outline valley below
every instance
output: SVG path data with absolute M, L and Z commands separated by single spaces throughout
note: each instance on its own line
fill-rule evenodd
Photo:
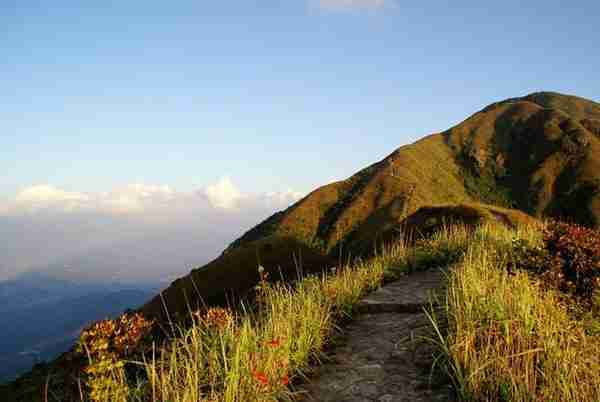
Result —
M 0 320 L 3 324 L 0 336 L 0 381 L 7 381 L 28 370 L 34 365 L 51 360 L 70 349 L 84 327 L 97 320 L 116 316 L 126 310 L 142 305 L 159 287 L 147 287 L 138 289 L 130 287 L 120 288 L 115 285 L 73 282 L 49 277 L 45 275 L 29 273 L 10 281 L 0 282 Z

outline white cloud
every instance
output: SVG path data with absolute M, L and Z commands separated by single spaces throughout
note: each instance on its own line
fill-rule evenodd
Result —
M 142 212 L 147 208 L 175 197 L 175 193 L 170 187 L 140 184 L 132 184 L 117 188 L 105 193 L 87 193 L 66 191 L 51 185 L 45 184 L 31 186 L 23 189 L 17 193 L 14 199 L 0 203 L 0 214 L 7 215 L 22 213 L 36 213 L 41 211 L 52 212 L 83 212 L 90 211 L 110 213 L 129 213 Z
M 62 190 L 50 185 L 35 185 L 24 189 L 17 194 L 13 203 L 26 209 L 31 210 L 48 207 L 57 206 L 66 210 L 74 210 L 91 199 L 85 194 L 77 192 L 70 192 Z
M 176 192 L 168 186 L 150 185 L 136 183 L 117 188 L 107 193 L 101 194 L 95 197 L 95 207 L 99 210 L 111 213 L 141 213 L 154 207 L 166 204 L 177 196 Z
M 279 205 L 288 205 L 293 203 L 301 199 L 305 194 L 290 189 L 282 192 L 271 192 L 264 194 L 263 198 L 266 205 L 276 207 Z
M 391 5 L 391 0 L 316 0 L 318 7 L 322 9 L 329 10 L 344 10 L 367 9 L 380 9 L 385 7 Z
M 215 183 L 191 192 L 179 192 L 166 185 L 151 185 L 136 183 L 115 188 L 108 192 L 100 193 L 87 193 L 66 191 L 51 185 L 36 185 L 25 188 L 18 192 L 12 200 L 0 202 L 0 215 L 12 215 L 21 213 L 58 212 L 98 212 L 110 214 L 141 214 L 162 208 L 167 209 L 181 207 L 183 203 L 208 203 L 207 207 L 216 209 L 229 210 L 237 209 L 262 200 L 266 206 L 281 206 L 302 196 L 298 193 L 290 190 L 255 195 L 242 193 L 228 176 L 220 179 Z
M 43 202 L 66 201 L 80 201 L 88 199 L 83 193 L 68 192 L 49 185 L 38 185 L 29 187 L 21 191 L 16 197 L 17 201 L 26 202 Z
M 303 194 L 290 190 L 258 194 L 242 193 L 230 178 L 222 178 L 215 183 L 190 191 L 179 191 L 164 185 L 130 184 L 102 193 L 91 193 L 68 191 L 49 185 L 35 185 L 22 190 L 9 200 L 0 200 L 0 281 L 28 269 L 61 270 L 63 275 L 73 275 L 64 271 L 64 266 L 74 267 L 80 277 L 95 279 L 113 277 L 128 281 L 142 279 L 150 281 L 166 277 L 179 276 L 217 256 L 230 242 L 267 217 L 301 198 Z
M 206 187 L 205 193 L 212 206 L 216 208 L 231 209 L 235 208 L 242 195 L 232 182 L 230 178 L 226 177 L 221 179 L 216 183 Z

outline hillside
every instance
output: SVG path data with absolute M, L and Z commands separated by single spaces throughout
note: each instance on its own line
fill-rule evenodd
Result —
M 537 217 L 546 216 L 558 217 L 594 227 L 600 226 L 600 104 L 586 99 L 556 93 L 542 92 L 498 102 L 486 107 L 447 131 L 428 136 L 412 144 L 401 147 L 382 160 L 360 171 L 346 180 L 329 184 L 314 191 L 287 209 L 272 216 L 250 230 L 230 245 L 220 257 L 177 281 L 146 305 L 142 311 L 154 316 L 163 316 L 164 306 L 171 312 L 178 312 L 188 304 L 198 303 L 198 295 L 206 301 L 221 301 L 227 293 L 241 293 L 258 280 L 257 267 L 260 263 L 277 275 L 280 266 L 287 274 L 295 272 L 293 251 L 303 255 L 302 267 L 307 270 L 322 269 L 340 256 L 354 255 L 372 252 L 375 246 L 395 232 L 404 218 L 424 205 L 478 203 L 515 208 Z
M 600 104 L 580 98 L 552 93 L 538 93 L 493 104 L 445 132 L 429 136 L 413 144 L 401 147 L 381 161 L 368 167 L 346 180 L 321 187 L 284 212 L 273 216 L 251 230 L 232 244 L 231 248 L 268 235 L 289 235 L 330 251 L 343 242 L 371 242 L 374 235 L 420 205 L 469 201 L 477 201 L 515 207 L 534 215 L 564 216 L 591 225 L 599 225 L 600 206 L 597 192 L 600 178 Z

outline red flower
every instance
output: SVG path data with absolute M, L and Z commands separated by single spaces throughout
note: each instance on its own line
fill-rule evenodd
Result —
M 289 378 L 287 374 L 283 374 L 285 375 L 281 378 L 281 381 L 282 385 L 287 386 L 289 383 Z
M 253 371 L 253 375 L 256 380 L 264 386 L 268 386 L 269 384 L 269 382 L 268 378 L 264 372 L 257 371 Z
M 267 343 L 270 346 L 274 348 L 275 348 L 279 347 L 281 343 L 280 343 L 279 339 L 275 338 L 273 339 Z

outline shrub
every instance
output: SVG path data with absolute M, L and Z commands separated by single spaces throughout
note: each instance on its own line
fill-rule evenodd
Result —
M 149 333 L 153 323 L 138 313 L 132 314 L 126 313 L 115 319 L 108 319 L 97 322 L 82 332 L 79 339 L 77 347 L 78 352 L 87 355 L 88 364 L 84 371 L 87 376 L 86 384 L 89 389 L 89 398 L 93 401 L 105 401 L 108 395 L 112 401 L 126 401 L 129 391 L 125 379 L 125 358 L 140 350 L 146 337 Z
M 591 307 L 594 301 L 594 297 L 600 288 L 600 232 L 577 225 L 552 221 L 545 228 L 543 232 L 543 247 L 535 247 L 522 241 L 513 240 L 513 252 L 514 256 L 511 268 L 525 269 L 538 275 L 545 286 L 556 288 L 574 298 L 585 305 Z

